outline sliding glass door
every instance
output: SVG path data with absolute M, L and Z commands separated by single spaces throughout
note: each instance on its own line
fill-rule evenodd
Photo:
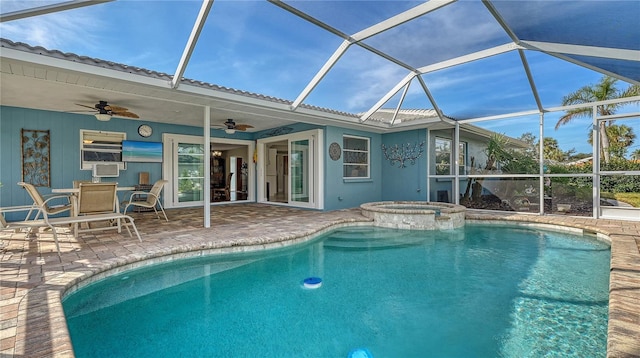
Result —
M 311 159 L 309 156 L 310 150 L 309 152 L 310 140 L 308 139 L 301 139 L 303 140 L 290 141 L 289 159 L 290 185 L 290 201 L 296 203 L 309 203 L 312 181 L 310 177 L 310 169 L 309 164 Z
M 163 137 L 163 178 L 170 180 L 164 191 L 165 195 L 164 206 L 169 208 L 176 207 L 186 207 L 204 205 L 206 190 L 209 190 L 211 202 L 215 204 L 242 200 L 247 201 L 255 200 L 254 188 L 251 184 L 255 179 L 255 171 L 251 160 L 255 147 L 254 141 L 222 138 L 212 138 L 209 146 L 204 147 L 202 137 L 165 133 Z M 205 164 L 206 150 L 210 150 L 210 172 L 205 172 Z M 209 184 L 205 180 L 209 175 Z
M 259 201 L 319 209 L 323 209 L 322 170 L 321 147 L 323 131 L 319 130 L 311 130 L 288 135 L 280 136 L 258 140 L 260 168 L 258 187 Z
M 174 193 L 174 201 L 178 203 L 198 202 L 204 200 L 204 153 L 202 144 L 179 143 L 176 143 L 177 163 L 177 180 L 178 184 L 177 189 Z

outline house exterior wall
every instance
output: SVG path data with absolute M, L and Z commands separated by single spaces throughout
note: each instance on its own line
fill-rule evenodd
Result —
M 90 180 L 92 175 L 90 170 L 80 170 L 80 130 L 98 130 L 114 132 L 124 132 L 128 140 L 161 142 L 163 132 L 178 134 L 202 136 L 202 128 L 196 127 L 123 119 L 115 117 L 107 122 L 100 122 L 90 115 L 46 111 L 4 106 L 0 106 L 0 184 L 0 207 L 32 204 L 27 193 L 15 184 L 22 180 L 20 129 L 50 130 L 51 164 L 50 188 L 40 187 L 41 194 L 49 194 L 52 188 L 63 188 L 72 186 L 73 180 Z M 365 202 L 381 201 L 382 195 L 382 172 L 381 135 L 372 133 L 329 126 L 325 127 L 301 123 L 286 126 L 289 134 L 316 128 L 324 128 L 326 133 L 323 148 L 326 154 L 330 143 L 337 142 L 342 146 L 342 135 L 350 135 L 370 138 L 371 178 L 364 180 L 347 180 L 342 178 L 342 157 L 337 161 L 332 161 L 327 153 L 325 156 L 325 210 L 331 210 L 356 207 Z M 117 180 L 120 185 L 129 186 L 138 184 L 138 172 L 149 172 L 151 182 L 162 177 L 162 163 L 127 163 L 127 170 L 122 170 Z M 226 135 L 223 131 L 213 129 L 212 138 L 256 139 L 271 136 L 274 131 L 270 130 L 253 133 L 236 132 L 232 135 Z M 137 127 L 143 123 L 150 123 L 154 130 L 150 138 L 141 138 L 137 133 Z M 109 177 L 102 180 L 109 181 Z
M 80 170 L 80 129 L 116 132 L 125 132 L 127 140 L 134 140 L 154 142 L 162 142 L 162 132 L 190 135 L 202 135 L 202 128 L 196 127 L 141 121 L 135 121 L 113 117 L 109 122 L 99 122 L 91 115 L 46 111 L 4 106 L 0 106 L 0 184 L 0 207 L 32 204 L 27 192 L 18 188 L 16 183 L 22 180 L 20 129 L 50 130 L 50 155 L 51 167 L 50 182 L 51 188 L 42 187 L 38 188 L 42 194 L 49 194 L 52 188 L 71 188 L 73 180 L 90 180 L 92 176 L 91 170 Z M 160 179 L 162 175 L 162 163 L 128 163 L 126 170 L 122 170 L 117 180 L 120 185 L 129 186 L 138 184 L 138 172 L 149 172 L 151 182 Z M 226 137 L 238 139 L 252 139 L 248 133 L 237 133 L 231 136 L 220 130 L 212 130 L 212 137 Z M 143 123 L 149 123 L 153 128 L 153 135 L 148 138 L 142 138 L 137 133 L 137 127 Z M 105 182 L 112 178 L 103 178 Z
M 392 165 L 390 161 L 385 158 L 384 154 L 381 154 L 382 180 L 382 194 L 381 199 L 384 201 L 396 200 L 401 201 L 423 201 L 427 200 L 427 189 L 426 191 L 428 157 L 427 146 L 426 129 L 415 130 L 386 134 L 382 136 L 382 143 L 387 147 L 398 145 L 399 147 L 409 144 L 412 146 L 424 142 L 423 151 L 422 155 L 413 164 L 409 161 L 405 161 L 405 167 L 401 167 L 397 162 Z M 376 149 L 381 151 L 381 147 Z
M 324 202 L 325 206 L 325 210 L 332 210 L 356 207 L 363 203 L 367 202 L 380 201 L 382 194 L 382 175 L 381 140 L 382 136 L 379 134 L 355 130 L 341 128 L 328 125 L 325 129 L 325 138 L 323 151 L 325 151 L 325 198 Z M 370 142 L 370 179 L 343 179 L 343 155 L 336 161 L 332 160 L 328 154 L 329 147 L 331 143 L 336 142 L 343 148 L 343 135 L 348 135 L 369 138 Z

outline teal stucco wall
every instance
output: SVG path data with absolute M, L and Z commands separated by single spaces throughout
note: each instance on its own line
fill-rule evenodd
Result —
M 325 210 L 331 210 L 357 207 L 364 202 L 380 201 L 382 197 L 382 190 L 381 135 L 379 134 L 336 127 L 332 126 L 327 126 L 325 132 L 325 143 L 324 147 L 325 155 Z M 336 162 L 330 158 L 328 152 L 330 144 L 334 142 L 338 143 L 342 149 L 343 146 L 343 135 L 348 135 L 369 138 L 370 142 L 370 179 L 343 179 L 343 155 Z
M 397 162 L 392 163 L 385 158 L 384 154 L 381 155 L 382 179 L 382 196 L 381 200 L 386 201 L 398 200 L 399 201 L 423 201 L 427 200 L 426 180 L 427 176 L 427 137 L 426 130 L 414 130 L 409 131 L 385 134 L 382 137 L 382 143 L 388 148 L 397 146 L 401 148 L 408 146 L 413 147 L 424 142 L 422 155 L 414 161 L 416 163 L 406 160 L 403 167 Z

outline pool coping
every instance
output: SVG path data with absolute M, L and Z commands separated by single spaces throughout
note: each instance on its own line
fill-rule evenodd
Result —
M 168 246 L 151 246 L 127 255 L 111 257 L 86 265 L 69 263 L 63 273 L 44 278 L 43 282 L 36 284 L 14 302 L 8 304 L 17 305 L 17 316 L 10 322 L 2 316 L 2 354 L 13 357 L 74 357 L 61 301 L 64 294 L 101 276 L 139 265 L 175 259 L 190 256 L 199 256 L 221 252 L 235 252 L 285 246 L 310 240 L 327 231 L 341 226 L 366 225 L 372 221 L 361 215 L 358 209 L 349 209 L 330 215 L 320 212 L 313 214 L 314 222 L 306 223 L 299 231 L 282 233 L 257 235 L 227 240 L 207 240 L 207 229 L 175 234 L 181 244 L 172 241 Z M 467 212 L 467 222 L 472 223 L 495 224 L 514 224 L 550 230 L 580 230 L 587 235 L 594 235 L 611 243 L 609 314 L 607 349 L 607 357 L 640 357 L 640 304 L 640 223 L 615 220 L 518 214 Z M 128 241 L 122 245 L 138 245 Z

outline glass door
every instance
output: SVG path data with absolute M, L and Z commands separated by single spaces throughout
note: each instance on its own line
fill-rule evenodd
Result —
M 296 133 L 272 137 L 257 140 L 258 148 L 258 202 L 264 202 L 308 208 L 323 209 L 324 204 L 323 177 L 324 177 L 322 147 L 324 130 L 316 129 Z
M 310 203 L 310 192 L 312 192 L 311 183 L 310 168 L 309 164 L 311 160 L 310 155 L 310 139 L 303 139 L 301 140 L 290 141 L 289 159 L 290 187 L 290 201 L 298 203 Z
M 252 184 L 255 180 L 255 166 L 249 164 L 255 149 L 254 141 L 245 140 L 218 138 L 212 138 L 209 145 L 203 146 L 203 137 L 164 133 L 163 138 L 163 178 L 170 180 L 165 189 L 164 204 L 165 208 L 180 207 L 190 207 L 204 205 L 205 194 L 209 191 L 211 202 L 205 204 L 210 204 L 214 201 L 229 202 L 234 193 L 230 191 L 231 185 L 235 183 L 235 199 L 249 201 L 254 200 L 255 192 Z M 210 172 L 205 172 L 205 157 L 209 154 Z M 235 167 L 228 164 L 233 157 Z M 232 174 L 234 182 L 228 179 Z M 241 182 L 237 177 L 242 176 Z
M 202 144 L 182 143 L 177 142 L 176 146 L 177 160 L 176 159 L 177 170 L 176 170 L 178 186 L 174 193 L 178 197 L 174 197 L 174 202 L 181 203 L 186 203 L 202 201 L 204 197 L 204 153 Z

